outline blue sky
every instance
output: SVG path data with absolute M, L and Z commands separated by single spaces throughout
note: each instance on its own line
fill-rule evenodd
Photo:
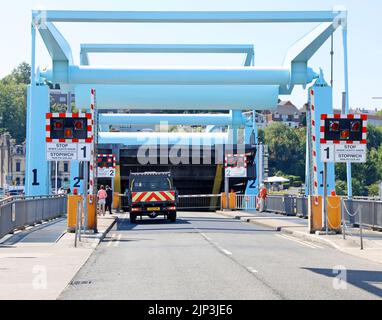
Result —
M 352 107 L 382 108 L 382 100 L 373 100 L 372 97 L 382 96 L 382 43 L 381 39 L 382 27 L 382 1 L 378 0 L 333 0 L 308 1 L 304 0 L 190 0 L 103 0 L 67 0 L 63 1 L 49 0 L 14 0 L 9 2 L 1 0 L 0 8 L 2 15 L 0 22 L 0 37 L 2 44 L 0 64 L 0 77 L 6 75 L 21 61 L 30 61 L 30 18 L 32 9 L 99 10 L 144 10 L 148 11 L 181 10 L 201 11 L 205 10 L 224 11 L 267 10 L 330 10 L 337 5 L 347 6 L 349 12 L 349 55 L 350 103 Z M 277 66 L 281 64 L 288 48 L 297 40 L 315 27 L 315 24 L 157 24 L 127 24 L 123 25 L 103 24 L 56 24 L 72 46 L 75 61 L 79 62 L 79 47 L 81 43 L 206 43 L 255 44 L 257 66 Z M 241 55 L 218 55 L 214 54 L 204 55 L 158 55 L 140 54 L 116 55 L 98 54 L 91 57 L 91 63 L 106 65 L 201 65 L 236 66 L 241 64 L 245 58 Z M 336 107 L 340 107 L 341 93 L 343 89 L 342 40 L 341 32 L 337 31 L 335 38 L 334 102 Z M 310 61 L 310 66 L 317 70 L 322 66 L 329 82 L 330 74 L 330 47 L 328 42 Z M 43 43 L 39 40 L 38 65 L 49 66 L 51 62 Z M 296 88 L 290 99 L 300 107 L 306 100 L 307 93 L 301 88 Z

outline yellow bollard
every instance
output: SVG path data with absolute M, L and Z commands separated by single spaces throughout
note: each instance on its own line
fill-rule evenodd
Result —
M 338 232 L 341 231 L 341 197 L 337 196 L 328 196 L 327 199 L 328 220 L 328 228 L 330 231 L 334 231 Z
M 68 195 L 67 216 L 67 232 L 75 232 L 76 225 L 77 219 L 77 214 L 78 202 L 80 202 L 81 210 L 83 210 L 83 199 L 82 195 Z M 87 199 L 88 222 L 87 229 L 97 231 L 97 223 L 96 204 L 94 200 L 92 204 L 89 203 L 90 197 L 89 195 Z
M 312 234 L 313 233 L 317 231 L 321 231 L 323 227 L 323 197 L 321 196 L 309 196 L 308 207 L 309 205 L 309 213 L 308 218 L 309 230 Z
M 236 193 L 232 192 L 230 193 L 229 194 L 229 209 L 236 209 Z
M 232 192 L 228 194 L 230 195 L 229 196 L 228 201 L 229 209 L 233 210 L 236 209 L 236 193 Z M 221 209 L 227 209 L 226 204 L 226 193 L 224 192 L 222 193 L 221 194 Z
M 114 209 L 118 209 L 120 206 L 120 197 L 118 192 L 114 192 L 113 195 L 113 207 Z
M 223 192 L 221 194 L 221 207 L 222 211 L 224 209 L 226 209 L 226 194 L 227 193 Z
M 96 202 L 97 201 L 93 200 L 93 203 L 90 204 L 90 196 L 88 196 L 87 201 L 88 220 L 88 224 L 87 229 L 90 230 L 94 230 L 94 232 L 97 232 L 97 219 Z
M 68 195 L 67 200 L 67 231 L 70 232 L 75 232 L 76 225 L 77 219 L 77 214 L 78 202 L 80 202 L 80 205 L 83 206 L 83 197 L 80 195 Z

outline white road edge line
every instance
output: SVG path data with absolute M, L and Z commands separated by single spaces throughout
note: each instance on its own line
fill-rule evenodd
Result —
M 323 247 L 316 244 L 314 244 L 310 242 L 302 240 L 297 239 L 292 236 L 290 236 L 284 235 L 284 237 L 293 241 L 296 241 L 302 243 L 306 245 L 314 248 L 323 249 Z
M 281 235 L 277 234 L 276 236 L 286 239 L 288 239 L 289 240 L 300 244 L 313 249 L 317 249 L 318 247 L 314 246 L 316 245 L 309 244 L 303 241 L 298 240 L 291 237 L 285 236 L 286 235 Z

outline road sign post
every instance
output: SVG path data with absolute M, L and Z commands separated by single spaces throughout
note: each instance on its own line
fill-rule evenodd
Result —
M 84 220 L 84 229 L 87 229 L 88 225 L 87 197 L 88 181 L 88 169 L 87 162 L 91 162 L 91 153 L 94 134 L 93 133 L 93 117 L 91 113 L 47 113 L 45 126 L 46 134 L 46 157 L 47 161 L 55 161 L 56 163 L 59 161 L 78 161 L 83 163 L 84 167 L 84 177 L 83 190 L 84 200 L 83 204 Z M 56 166 L 56 177 L 57 175 L 57 165 Z
M 321 160 L 324 164 L 324 212 L 325 230 L 328 234 L 327 190 L 327 163 L 331 162 L 338 163 L 365 163 L 367 160 L 367 115 L 341 114 L 335 114 L 333 115 L 321 114 L 320 143 L 320 156 Z M 345 231 L 345 218 L 342 214 L 343 235 Z M 361 239 L 362 237 L 362 227 L 360 224 L 361 232 Z
M 245 154 L 226 154 L 225 157 L 225 183 L 226 205 L 226 209 L 229 209 L 229 178 L 246 178 L 247 176 L 247 158 Z

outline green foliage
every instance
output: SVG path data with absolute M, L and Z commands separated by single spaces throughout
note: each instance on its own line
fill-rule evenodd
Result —
M 305 145 L 306 141 L 306 132 L 305 128 L 293 129 L 281 123 L 274 123 L 264 130 L 264 139 L 269 148 L 269 165 L 271 173 L 278 171 L 281 171 L 287 174 L 297 176 L 303 181 L 305 177 L 305 155 L 306 149 Z
M 10 133 L 13 138 L 19 143 L 23 142 L 25 140 L 26 132 L 26 93 L 27 85 L 30 81 L 30 66 L 24 62 L 14 69 L 11 74 L 7 76 L 0 81 L 0 129 L 2 132 L 6 131 Z
M 347 194 L 347 187 L 346 182 L 345 182 L 341 180 L 337 180 L 336 183 L 335 187 L 336 193 L 337 195 L 344 196 Z
M 375 196 L 379 196 L 379 190 L 380 186 L 379 185 L 381 184 L 377 183 L 375 183 L 367 187 L 368 193 L 368 195 L 372 197 Z
M 270 160 L 269 158 L 270 173 L 290 179 L 291 186 L 298 186 L 299 182 L 305 180 L 305 152 L 306 134 L 304 129 L 293 129 L 280 123 L 276 123 L 266 128 L 263 132 L 265 143 L 269 145 Z M 374 196 L 378 191 L 378 184 L 382 179 L 382 127 L 371 125 L 368 126 L 368 151 L 367 162 L 363 164 L 352 164 L 353 196 Z M 336 163 L 335 167 L 336 173 L 336 192 L 340 195 L 347 195 L 347 179 L 346 164 L 342 163 Z
M 368 127 L 367 142 L 368 140 L 368 149 L 370 150 L 373 148 L 378 149 L 382 144 L 382 127 L 369 124 Z

